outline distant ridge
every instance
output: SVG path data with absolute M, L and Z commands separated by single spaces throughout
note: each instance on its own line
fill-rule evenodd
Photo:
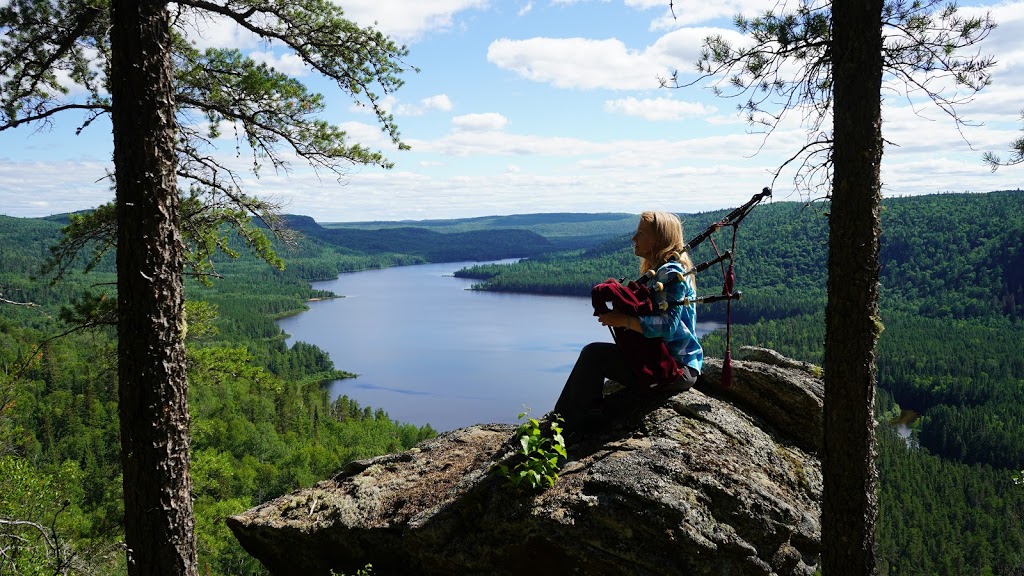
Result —
M 559 212 L 555 213 L 532 213 L 509 215 L 494 215 L 474 217 L 447 219 L 438 219 L 383 221 L 327 222 L 321 223 L 326 228 L 354 227 L 365 228 L 381 226 L 391 227 L 398 226 L 437 227 L 445 227 L 468 224 L 479 224 L 489 226 L 513 226 L 518 227 L 548 224 L 591 222 L 603 222 L 619 220 L 630 218 L 636 218 L 636 214 L 622 213 L 588 213 Z
M 420 227 L 407 226 L 376 229 L 365 229 L 349 228 L 329 229 L 321 226 L 308 216 L 288 215 L 283 218 L 287 226 L 317 240 L 333 245 L 370 254 L 395 253 L 419 256 L 429 261 L 490 260 L 528 257 L 551 251 L 556 247 L 541 234 L 527 230 L 510 228 L 451 232 L 444 233 Z
M 447 234 L 476 231 L 493 231 L 503 229 L 517 229 L 531 231 L 547 239 L 551 244 L 551 250 L 572 250 L 589 248 L 619 236 L 631 233 L 636 225 L 637 215 L 625 213 L 577 213 L 559 212 L 555 213 L 535 213 L 451 219 L 349 222 L 336 222 L 317 224 L 323 228 L 333 230 L 386 230 L 415 228 Z

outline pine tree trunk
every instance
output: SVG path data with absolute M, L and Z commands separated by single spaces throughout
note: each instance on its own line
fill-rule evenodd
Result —
M 825 444 L 823 458 L 824 491 L 822 513 L 823 573 L 829 576 L 873 574 L 876 570 L 874 540 L 877 511 L 877 473 L 875 467 L 874 406 L 876 373 L 875 348 L 881 324 L 878 316 L 880 213 L 881 196 L 880 167 L 882 152 L 880 95 L 882 66 L 881 15 L 882 0 L 835 0 L 832 5 L 832 50 L 834 89 L 833 191 L 831 201 L 824 368 L 825 388 Z
M 196 558 L 190 474 L 186 369 L 183 336 L 182 242 L 178 231 L 175 141 L 176 131 L 169 17 L 164 1 L 113 0 L 111 6 L 111 87 L 118 230 L 117 252 L 118 304 L 119 407 L 125 510 L 125 531 L 129 575 L 196 575 Z

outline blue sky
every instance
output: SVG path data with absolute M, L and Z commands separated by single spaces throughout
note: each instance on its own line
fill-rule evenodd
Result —
M 293 163 L 291 172 L 275 174 L 268 168 L 244 181 L 247 192 L 282 202 L 285 212 L 311 215 L 320 222 L 449 218 L 536 212 L 632 212 L 658 208 L 683 213 L 737 206 L 771 182 L 771 171 L 805 142 L 806 134 L 796 113 L 767 140 L 752 131 L 735 112 L 736 100 L 716 98 L 707 88 L 662 89 L 656 79 L 675 70 L 690 80 L 702 39 L 713 32 L 738 37 L 730 21 L 735 13 L 755 14 L 776 5 L 773 0 L 677 1 L 673 20 L 665 0 L 355 0 L 341 4 L 349 17 L 364 25 L 374 24 L 409 48 L 408 63 L 422 71 L 405 75 L 406 85 L 386 100 L 411 151 L 395 151 L 369 115 L 282 53 L 224 23 L 208 22 L 199 45 L 237 47 L 294 74 L 328 98 L 327 119 L 342 126 L 356 140 L 383 151 L 395 164 L 394 169 L 356 168 L 341 183 Z M 990 172 L 980 159 L 983 151 L 1005 152 L 1020 134 L 1024 62 L 1024 3 L 961 3 L 964 12 L 990 11 L 999 26 L 979 49 L 998 58 L 993 83 L 961 110 L 966 118 L 984 125 L 958 131 L 947 115 L 931 105 L 887 91 L 883 110 L 886 147 L 881 174 L 886 196 L 1021 188 L 1024 166 Z M 111 168 L 109 123 L 97 122 L 77 137 L 73 132 L 81 118 L 71 113 L 45 128 L 25 127 L 0 133 L 0 214 L 31 217 L 88 208 L 113 199 L 103 174 Z M 776 200 L 807 200 L 791 186 L 792 172 L 784 172 L 775 185 Z M 223 139 L 222 160 L 244 168 L 252 157 L 236 158 L 234 140 Z

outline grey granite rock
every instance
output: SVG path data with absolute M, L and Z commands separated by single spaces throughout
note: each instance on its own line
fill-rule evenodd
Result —
M 820 555 L 821 467 L 813 452 L 821 441 L 821 381 L 798 365 L 734 360 L 734 383 L 727 391 L 720 386 L 721 362 L 710 359 L 695 389 L 673 395 L 644 398 L 623 390 L 606 397 L 607 426 L 569 445 L 569 457 L 555 486 L 539 493 L 517 493 L 490 470 L 513 455 L 515 425 L 505 424 L 476 425 L 443 434 L 411 450 L 352 463 L 332 479 L 275 499 L 227 520 L 243 547 L 277 575 L 353 574 L 369 562 L 375 575 L 547 574 L 624 575 L 813 575 Z

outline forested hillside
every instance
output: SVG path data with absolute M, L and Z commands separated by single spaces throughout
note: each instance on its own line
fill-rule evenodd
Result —
M 279 494 L 322 480 L 353 459 L 406 449 L 435 434 L 434 429 L 393 422 L 383 410 L 357 404 L 345 397 L 331 401 L 322 382 L 347 377 L 320 348 L 300 342 L 289 348 L 274 318 L 304 309 L 307 299 L 334 296 L 311 289 L 307 278 L 347 265 L 360 268 L 420 260 L 409 256 L 368 255 L 303 240 L 294 248 L 279 247 L 281 254 L 304 264 L 278 271 L 250 256 L 215 261 L 218 278 L 208 287 L 190 280 L 187 290 L 187 349 L 190 392 L 192 474 L 201 574 L 262 574 L 264 569 L 241 549 L 222 519 Z M 0 516 L 23 523 L 0 525 L 0 574 L 124 574 L 124 564 L 116 372 L 116 345 L 113 326 L 101 323 L 81 330 L 61 319 L 81 316 L 73 310 L 84 292 L 114 296 L 109 262 L 103 260 L 90 274 L 71 273 L 52 287 L 41 270 L 59 236 L 62 219 L 19 219 L 0 216 L 0 297 L 10 302 L 0 304 Z
M 480 231 L 490 232 L 511 229 L 530 231 L 544 237 L 555 250 L 567 250 L 589 248 L 611 238 L 628 232 L 635 227 L 635 215 L 619 213 L 540 213 L 456 219 L 386 222 L 381 221 L 340 223 L 320 223 L 325 228 L 334 229 L 383 230 L 413 227 L 444 233 L 456 233 Z
M 1010 480 L 1024 463 L 1024 191 L 1005 191 L 986 194 L 949 194 L 884 200 L 882 218 L 882 318 L 885 328 L 878 343 L 879 413 L 884 414 L 879 441 L 881 487 L 879 545 L 884 560 L 883 573 L 895 575 L 974 574 L 1018 574 L 1024 572 L 1024 489 Z M 736 253 L 736 286 L 744 296 L 733 304 L 731 346 L 764 345 L 787 355 L 820 364 L 823 352 L 827 244 L 827 205 L 776 203 L 760 206 L 740 224 Z M 459 274 L 482 279 L 478 289 L 589 295 L 590 287 L 608 277 L 634 277 L 636 263 L 627 234 L 593 250 L 549 255 L 519 264 L 471 267 Z M 727 211 L 682 215 L 688 239 L 725 215 Z M 698 277 L 699 293 L 719 293 L 722 285 L 722 271 L 713 267 Z M 912 449 L 894 433 L 888 422 L 902 419 L 914 427 Z M 726 338 L 721 330 L 704 338 L 706 352 L 721 357 Z M 724 303 L 698 307 L 701 320 L 724 320 Z M 722 252 L 730 247 L 727 229 L 715 234 Z M 705 241 L 694 261 L 706 261 L 713 255 Z
M 369 254 L 398 253 L 414 256 L 430 262 L 469 260 L 493 260 L 528 257 L 553 250 L 553 246 L 546 238 L 534 232 L 523 229 L 503 228 L 484 230 L 455 231 L 443 233 L 424 227 L 407 226 L 382 229 L 324 228 L 308 217 L 288 216 L 285 221 L 288 226 L 308 237 L 330 245 Z

